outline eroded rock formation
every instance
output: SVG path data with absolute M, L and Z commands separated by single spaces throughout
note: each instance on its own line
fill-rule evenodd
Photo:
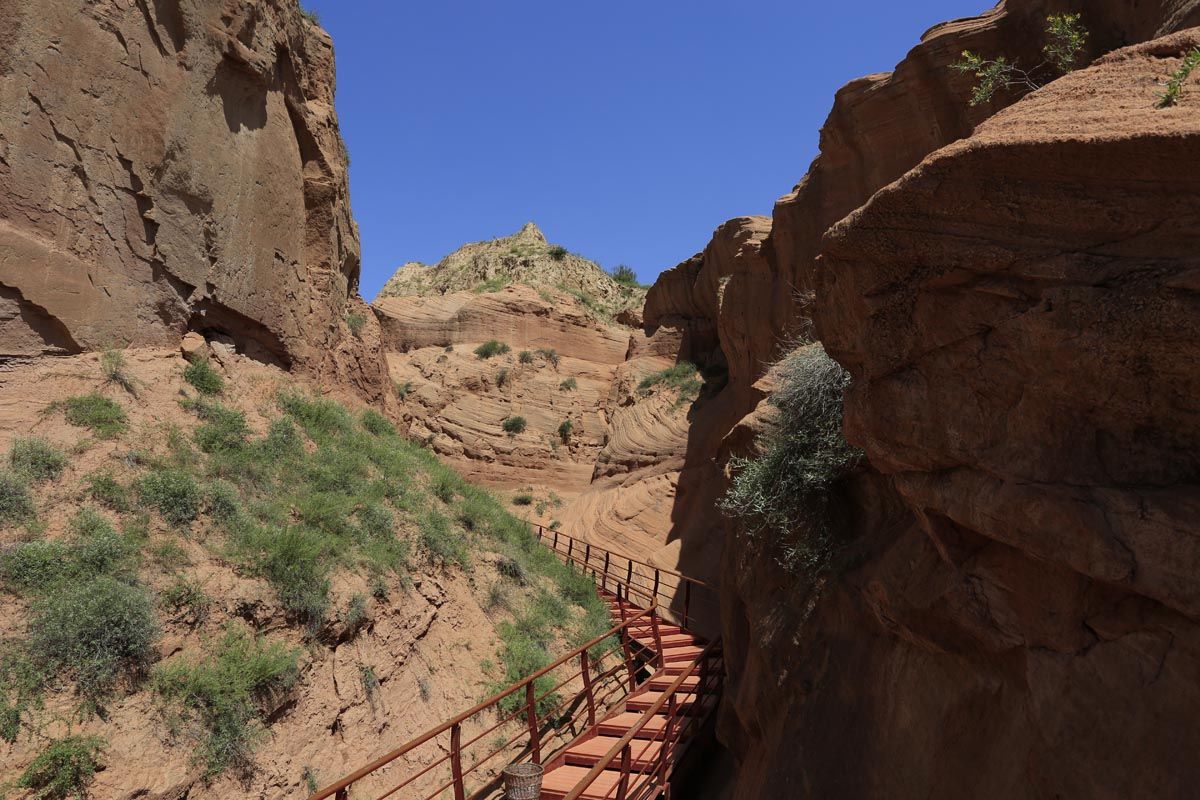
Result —
M 333 106 L 334 70 L 331 38 L 287 0 L 247 3 L 224 0 L 106 3 L 41 1 L 5 4 L 5 31 L 0 36 L 0 317 L 3 357 L 76 352 L 117 345 L 174 345 L 188 329 L 229 342 L 258 359 L 339 377 L 378 398 L 383 376 L 382 360 L 361 352 L 342 319 L 354 309 L 359 273 L 358 234 L 349 209 L 346 157 Z

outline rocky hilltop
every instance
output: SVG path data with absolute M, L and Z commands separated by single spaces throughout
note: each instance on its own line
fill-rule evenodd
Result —
M 111 346 L 174 346 L 188 330 L 232 344 L 247 355 L 355 387 L 370 398 L 383 399 L 381 360 L 371 347 L 372 329 L 353 336 L 343 320 L 364 310 L 358 297 L 359 243 L 348 200 L 347 160 L 333 105 L 334 67 L 331 38 L 287 0 L 244 3 L 203 0 L 110 4 L 38 0 L 10 5 L 0 45 L 0 358 L 79 352 Z

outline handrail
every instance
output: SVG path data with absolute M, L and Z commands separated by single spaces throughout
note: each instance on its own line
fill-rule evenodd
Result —
M 651 605 L 600 635 L 571 651 L 547 666 L 452 718 L 415 738 L 338 781 L 319 790 L 310 796 L 309 800 L 324 800 L 331 797 L 342 797 L 347 789 L 367 776 L 442 734 L 454 731 L 459 725 L 483 711 L 495 706 L 518 691 L 525 690 L 528 698 L 536 681 L 575 658 L 586 657 L 586 653 L 605 640 L 627 630 L 637 621 L 654 616 L 655 606 Z M 531 721 L 535 709 L 530 705 Z
M 578 800 L 590 787 L 599 775 L 609 768 L 618 757 L 622 758 L 622 780 L 627 780 L 629 772 L 628 763 L 629 759 L 628 746 L 654 717 L 669 703 L 672 708 L 672 720 L 675 715 L 675 695 L 700 664 L 708 660 L 720 645 L 715 641 L 709 643 L 697 658 L 682 671 L 626 732 L 590 769 L 562 800 Z M 664 736 L 658 757 L 663 763 L 643 773 L 648 782 L 656 773 L 660 773 L 668 756 L 669 737 Z M 697 698 L 702 693 L 696 691 Z
M 671 568 L 654 565 L 642 560 L 634 558 L 594 543 L 590 543 L 559 530 L 551 530 L 538 523 L 534 523 L 538 529 L 539 539 L 548 533 L 574 540 L 582 545 L 590 545 L 595 548 L 605 551 L 629 561 L 659 572 L 677 577 L 704 588 L 715 589 L 711 584 L 701 580 L 684 574 Z

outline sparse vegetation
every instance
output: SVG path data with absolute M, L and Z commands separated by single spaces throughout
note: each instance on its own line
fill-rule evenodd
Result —
M 158 512 L 164 520 L 173 526 L 183 528 L 189 526 L 199 515 L 204 503 L 204 494 L 195 477 L 186 469 L 165 467 L 152 470 L 141 477 L 136 484 L 138 495 L 143 505 Z
M 309 9 L 303 6 L 300 6 L 300 13 L 306 20 L 315 25 L 319 25 L 320 23 L 319 15 L 315 10 Z
M 511 279 L 506 275 L 497 275 L 484 281 L 471 290 L 477 294 L 496 292 L 502 290 L 511 283 Z
M 504 388 L 509 382 L 509 370 L 506 368 L 502 368 L 497 372 L 496 379 L 496 384 L 497 388 Z
M 158 634 L 150 600 L 144 589 L 117 580 L 107 575 L 101 575 L 85 582 L 64 581 L 35 605 L 34 615 L 30 628 L 30 650 L 34 658 L 47 672 L 73 674 L 80 694 L 92 700 L 103 696 L 122 674 L 138 675 L 147 667 L 154 655 L 153 644 Z
M 1171 73 L 1163 91 L 1159 96 L 1158 108 L 1166 108 L 1176 105 L 1182 93 L 1184 85 L 1192 73 L 1200 63 L 1200 47 L 1196 47 L 1183 55 L 1183 59 L 1179 67 Z
M 974 75 L 977 80 L 969 103 L 973 106 L 989 102 L 999 90 L 1019 89 L 1029 91 L 1039 89 L 1055 77 L 1074 70 L 1087 42 L 1088 31 L 1082 24 L 1080 14 L 1063 13 L 1046 17 L 1045 42 L 1042 51 L 1044 60 L 1033 68 L 1023 69 L 1017 61 L 1009 61 L 1004 55 L 989 58 L 964 50 L 961 59 L 950 66 L 957 71 Z
M 91 498 L 114 511 L 123 512 L 130 510 L 130 493 L 128 488 L 120 483 L 111 473 L 106 471 L 91 474 L 85 478 L 87 493 Z
M 780 544 L 783 566 L 816 575 L 832 566 L 837 549 L 834 493 L 838 482 L 857 462 L 861 454 L 846 442 L 842 433 L 842 396 L 850 376 L 817 343 L 796 348 L 778 366 L 779 384 L 770 401 L 779 410 L 768 431 L 757 442 L 760 455 L 757 459 L 734 459 L 735 478 L 721 505 L 726 513 L 743 521 L 751 532 L 769 536 Z
M 372 409 L 367 409 L 362 414 L 360 419 L 362 427 L 368 432 L 376 436 L 387 436 L 396 434 L 395 428 L 387 418 Z
M 211 778 L 231 767 L 244 774 L 250 771 L 252 749 L 262 734 L 262 723 L 271 706 L 293 685 L 298 675 L 298 652 L 253 635 L 236 622 L 227 628 L 222 638 L 208 647 L 199 659 L 177 658 L 155 670 L 154 688 L 178 710 L 178 719 L 190 728 L 197 741 L 196 760 L 203 765 L 205 778 Z
M 41 437 L 22 437 L 14 440 L 9 453 L 9 463 L 12 470 L 32 483 L 56 480 L 66 468 L 68 461 L 66 454 Z
M 121 351 L 113 349 L 106 349 L 100 356 L 101 368 L 107 382 L 116 384 L 131 394 L 136 394 L 137 382 L 129 372 L 124 356 Z
M 636 272 L 631 268 L 624 264 L 620 264 L 611 273 L 614 280 L 618 283 L 630 286 L 639 286 Z
M 430 555 L 443 563 L 456 563 L 464 568 L 470 566 L 470 561 L 465 538 L 453 530 L 449 519 L 438 511 L 430 510 L 421 516 L 420 521 L 421 542 Z
M 565 391 L 573 391 L 577 389 L 577 381 L 573 376 L 562 381 L 559 386 L 560 390 Z
M 695 365 L 689 362 L 679 362 L 673 366 L 647 376 L 641 380 L 637 387 L 640 394 L 646 395 L 655 387 L 661 385 L 678 392 L 678 396 L 674 405 L 676 408 L 693 401 L 698 397 L 702 384 L 698 369 Z
M 548 255 L 555 261 L 563 261 L 568 254 L 568 250 L 566 248 L 559 245 L 552 245 L 547 250 Z
M 25 481 L 22 477 L 8 470 L 0 470 L 0 527 L 22 523 L 34 517 L 34 504 Z
M 559 426 L 557 432 L 561 442 L 565 444 L 569 443 L 574 427 L 573 422 L 569 419 L 565 419 Z
M 511 350 L 509 345 L 500 342 L 496 340 L 490 340 L 475 348 L 474 353 L 479 359 L 488 359 L 498 355 L 508 354 Z
M 518 360 L 520 364 L 532 364 L 534 360 L 534 356 L 532 352 L 527 350 L 523 350 L 518 355 Z
M 213 367 L 209 359 L 202 355 L 197 355 L 189 363 L 183 373 L 184 380 L 202 394 L 211 396 L 222 393 L 224 389 L 224 379 Z
M 524 417 L 520 416 L 509 416 L 503 420 L 502 425 L 503 430 L 510 436 L 514 436 L 524 432 L 527 427 L 527 423 Z
M 554 367 L 557 368 L 560 362 L 560 357 L 556 350 L 552 348 L 540 348 L 535 352 Z
M 345 315 L 345 321 L 352 334 L 356 337 L 360 337 L 368 319 L 364 314 L 357 312 L 350 312 Z
M 406 381 L 402 383 L 396 382 L 394 385 L 395 392 L 398 399 L 404 401 L 412 389 L 412 381 Z
M 116 402 L 96 392 L 85 395 L 69 397 L 64 402 L 66 419 L 69 424 L 79 427 L 89 428 L 102 438 L 109 438 L 117 435 L 126 429 L 127 419 L 125 412 Z
M 528 493 L 518 493 L 520 494 L 514 495 L 511 502 L 515 505 L 522 506 L 530 506 L 533 502 L 533 496 Z
M 380 682 L 373 667 L 368 665 L 360 665 L 360 679 L 365 693 L 369 702 L 373 703 L 378 693 L 380 686 Z
M 68 800 L 72 798 L 83 800 L 87 797 L 87 790 L 100 766 L 99 755 L 104 743 L 101 738 L 86 736 L 68 736 L 50 742 L 23 772 L 17 781 L 17 787 L 32 790 L 31 800 Z

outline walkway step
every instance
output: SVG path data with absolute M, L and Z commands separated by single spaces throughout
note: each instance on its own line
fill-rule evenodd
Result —
M 648 691 L 639 691 L 627 699 L 626 708 L 632 711 L 646 711 L 667 692 L 650 690 Z M 677 708 L 681 711 L 689 710 L 693 705 L 696 699 L 694 695 L 689 693 L 677 692 L 676 696 Z M 658 713 L 667 713 L 668 705 L 664 704 Z
M 599 762 L 619 741 L 619 737 L 611 736 L 597 736 L 569 748 L 565 753 L 566 764 L 589 767 Z M 662 743 L 658 741 L 640 740 L 631 745 L 631 769 L 642 771 L 651 768 L 661 749 Z M 619 766 L 620 762 L 619 757 L 614 763 Z
M 641 712 L 625 712 L 598 723 L 597 732 L 602 735 L 619 737 L 623 736 L 639 722 L 643 716 Z M 640 739 L 655 739 L 662 738 L 664 734 L 667 720 L 665 715 L 657 714 L 648 720 L 646 724 L 634 737 Z
M 647 688 L 659 691 L 666 690 L 671 686 L 681 670 L 679 670 L 674 675 L 663 673 L 657 673 L 648 680 L 646 684 Z M 690 675 L 685 677 L 680 685 L 680 689 L 684 691 L 691 692 L 699 685 L 700 679 L 700 675 Z
M 703 651 L 703 647 L 694 645 L 685 645 L 687 646 L 668 647 L 664 647 L 663 656 L 664 662 L 668 663 L 677 662 L 691 662 L 697 659 Z
M 544 800 L 560 800 L 583 781 L 589 771 L 588 767 L 568 765 L 563 765 L 544 773 L 540 798 Z M 580 796 L 586 800 L 612 800 L 616 795 L 616 789 L 620 779 L 620 771 L 606 770 L 599 774 L 593 782 Z
M 682 645 L 697 645 L 702 642 L 696 637 L 690 634 L 679 633 L 679 634 L 664 635 L 660 633 L 661 644 L 665 648 L 669 648 Z M 656 643 L 652 634 L 647 635 L 640 635 L 633 637 L 639 642 L 649 647 L 653 648 Z

